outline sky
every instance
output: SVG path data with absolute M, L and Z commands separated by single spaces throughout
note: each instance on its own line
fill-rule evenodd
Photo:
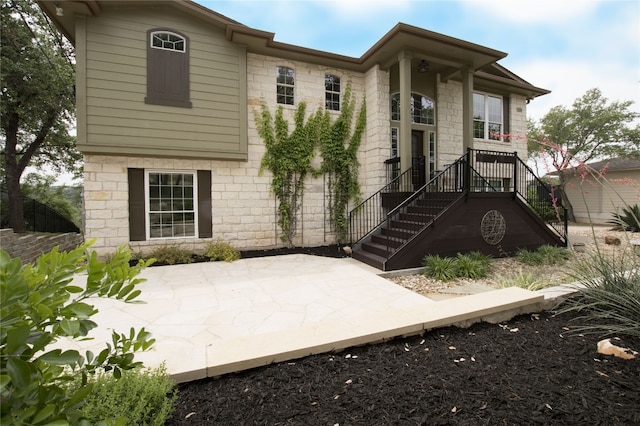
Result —
M 636 0 L 445 0 L 194 0 L 200 4 L 252 28 L 274 33 L 277 41 L 359 58 L 399 22 L 405 23 L 508 53 L 500 64 L 535 86 L 550 90 L 551 94 L 537 98 L 528 105 L 528 117 L 538 121 L 553 107 L 559 105 L 569 107 L 588 90 L 597 86 L 610 101 L 630 100 L 635 102 L 632 109 L 640 113 L 640 1 Z

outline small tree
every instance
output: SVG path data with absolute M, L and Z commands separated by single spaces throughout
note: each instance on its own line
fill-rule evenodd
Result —
M 53 424 L 59 425 L 83 424 L 79 409 L 92 388 L 92 381 L 87 380 L 88 375 L 98 371 L 112 371 L 117 379 L 123 371 L 141 366 L 141 362 L 134 362 L 134 351 L 149 349 L 154 341 L 144 329 L 137 332 L 132 328 L 128 334 L 113 333 L 111 343 L 97 355 L 89 351 L 83 356 L 76 350 L 51 349 L 51 345 L 63 337 L 85 340 L 90 330 L 98 326 L 90 318 L 98 312 L 87 300 L 92 297 L 111 298 L 125 302 L 133 302 L 142 292 L 135 287 L 145 280 L 137 277 L 138 273 L 152 261 L 129 265 L 131 252 L 120 248 L 108 263 L 99 261 L 95 252 L 87 255 L 88 243 L 70 252 L 59 252 L 57 248 L 42 256 L 33 264 L 23 265 L 20 259 L 11 259 L 7 253 L 0 249 L 0 347 L 2 351 L 0 359 L 0 425 Z M 80 287 L 73 280 L 80 272 L 86 277 L 86 283 Z M 78 377 L 82 378 L 80 386 L 76 387 L 74 382 Z
M 609 102 L 602 94 L 599 89 L 595 88 L 588 91 L 580 98 L 576 99 L 570 109 L 560 106 L 553 107 L 538 123 L 529 123 L 528 145 L 530 158 L 548 162 L 558 175 L 558 188 L 562 196 L 562 201 L 567 210 L 569 220 L 575 220 L 573 209 L 564 189 L 574 167 L 594 160 L 622 156 L 640 156 L 640 125 L 629 127 L 640 115 L 630 110 L 633 101 Z
M 74 71 L 71 48 L 39 9 L 33 1 L 21 0 L 3 1 L 0 11 L 1 23 L 1 53 L 0 73 L 2 88 L 0 99 L 1 123 L 3 184 L 7 187 L 9 210 L 9 225 L 16 232 L 24 232 L 23 212 L 20 179 L 27 166 L 41 166 L 45 163 L 55 171 L 77 171 L 80 154 L 75 148 L 75 138 L 68 134 L 73 121 L 74 101 Z

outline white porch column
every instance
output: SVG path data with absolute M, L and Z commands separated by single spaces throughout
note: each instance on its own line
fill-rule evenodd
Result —
M 467 67 L 466 67 L 461 70 L 463 87 L 463 152 L 460 154 L 464 154 L 467 150 L 467 148 L 473 148 L 473 89 L 473 71 Z
M 400 111 L 399 146 L 401 173 L 407 170 L 412 166 L 411 133 L 411 112 L 410 105 L 411 83 L 411 56 L 405 52 L 399 53 L 399 63 Z

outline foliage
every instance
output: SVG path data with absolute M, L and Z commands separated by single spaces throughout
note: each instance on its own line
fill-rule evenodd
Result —
M 528 144 L 530 159 L 541 159 L 550 164 L 558 174 L 563 205 L 568 209 L 569 220 L 575 220 L 571 204 L 565 194 L 564 188 L 575 167 L 595 159 L 623 156 L 640 155 L 640 125 L 631 126 L 640 115 L 630 109 L 632 101 L 610 102 L 602 94 L 596 87 L 587 91 L 582 97 L 575 100 L 571 108 L 560 106 L 553 107 L 538 123 L 528 123 Z
M 549 282 L 544 281 L 542 278 L 531 273 L 520 270 L 517 272 L 498 279 L 498 288 L 518 287 L 531 291 L 537 291 L 550 286 Z
M 0 103 L 2 118 L 0 125 L 4 146 L 1 152 L 2 158 L 3 184 L 7 188 L 10 208 L 9 224 L 17 232 L 23 232 L 22 202 L 20 184 L 20 178 L 28 165 L 39 167 L 46 165 L 55 171 L 79 171 L 78 164 L 82 158 L 75 148 L 75 138 L 69 134 L 74 118 L 74 68 L 72 60 L 72 48 L 55 29 L 33 1 L 15 0 L 10 2 L 3 2 L 0 11 L 1 24 L 0 77 L 2 84 Z
M 547 245 L 544 245 L 533 251 L 525 249 L 518 250 L 516 257 L 518 261 L 527 265 L 535 266 L 540 265 L 556 265 L 565 263 L 571 255 L 569 251 L 564 248 Z
M 458 253 L 455 258 L 449 257 L 441 257 L 438 255 L 429 255 L 424 258 L 423 264 L 425 267 L 424 275 L 446 282 L 458 278 L 466 278 L 475 279 L 485 277 L 491 269 L 491 258 L 478 252 L 472 252 L 467 254 Z
M 624 253 L 618 256 L 606 257 L 596 251 L 579 262 L 572 275 L 581 285 L 576 288 L 577 292 L 576 296 L 568 299 L 565 305 L 560 307 L 558 313 L 574 311 L 580 314 L 575 320 L 585 324 L 578 327 L 573 327 L 574 332 L 581 333 L 597 333 L 604 336 L 621 335 L 640 337 L 640 267 L 637 256 L 632 253 Z
M 81 424 L 80 408 L 93 386 L 86 378 L 97 370 L 113 372 L 114 377 L 119 378 L 124 370 L 129 370 L 140 366 L 141 362 L 134 362 L 134 352 L 150 348 L 154 341 L 143 327 L 138 333 L 132 328 L 127 335 L 113 332 L 111 343 L 97 355 L 87 350 L 85 357 L 75 350 L 51 349 L 51 345 L 61 338 L 84 339 L 97 324 L 90 319 L 98 312 L 87 300 L 93 297 L 111 298 L 131 304 L 142 292 L 135 287 L 145 280 L 136 277 L 148 263 L 140 262 L 134 266 L 128 265 L 132 253 L 120 247 L 108 263 L 99 261 L 96 252 L 87 253 L 87 247 L 92 243 L 86 243 L 69 252 L 59 252 L 57 248 L 39 257 L 35 263 L 23 265 L 20 259 L 13 259 L 0 249 L 0 296 L 2 301 L 0 321 L 0 346 L 2 353 L 0 360 L 0 424 L 54 424 L 58 425 Z M 69 393 L 69 383 L 79 377 L 81 383 Z M 81 273 L 86 283 L 80 286 L 73 277 Z
M 169 245 L 167 246 L 159 247 L 153 250 L 143 258 L 148 259 L 153 259 L 158 264 L 168 265 L 181 264 L 187 264 L 192 262 L 193 260 L 192 252 L 175 245 Z
M 321 118 L 320 131 L 320 151 L 322 158 L 321 172 L 327 176 L 327 184 L 330 197 L 329 209 L 330 213 L 330 222 L 337 233 L 339 241 L 343 242 L 347 240 L 348 226 L 348 203 L 353 200 L 358 205 L 360 194 L 360 186 L 358 180 L 358 166 L 357 153 L 366 124 L 366 105 L 363 99 L 352 133 L 352 123 L 355 110 L 355 101 L 352 97 L 351 83 L 348 82 L 342 101 L 340 117 L 331 125 L 329 112 L 325 111 Z
M 302 102 L 298 105 L 295 115 L 295 128 L 289 135 L 289 126 L 283 115 L 283 107 L 279 105 L 274 119 L 264 101 L 261 106 L 261 113 L 255 117 L 259 134 L 265 143 L 266 151 L 261 161 L 260 172 L 267 170 L 272 173 L 271 189 L 278 201 L 278 223 L 283 233 L 281 239 L 289 246 L 294 246 L 293 239 L 296 233 L 296 215 L 301 205 L 304 188 L 304 181 L 307 175 L 311 170 L 311 162 L 314 158 L 317 135 L 317 115 L 312 117 L 305 123 L 306 104 Z
M 232 262 L 236 260 L 240 259 L 240 252 L 228 243 L 220 240 L 215 241 L 217 242 L 207 244 L 204 252 L 204 256 L 209 257 L 211 261 L 219 261 Z
M 608 223 L 614 225 L 618 229 L 623 231 L 634 232 L 640 232 L 640 205 L 636 204 L 633 206 L 627 206 L 623 208 L 621 213 L 614 213 L 612 220 L 608 221 Z
M 93 424 L 97 424 L 101 421 L 108 420 L 128 425 L 150 425 L 162 426 L 171 415 L 174 402 L 177 397 L 177 392 L 173 387 L 173 383 L 164 366 L 151 370 L 145 370 L 139 369 L 123 372 L 121 379 L 115 379 L 112 375 L 100 374 L 90 380 L 93 386 L 93 390 L 86 398 L 82 410 L 83 417 Z M 76 385 L 82 386 L 81 382 L 76 382 Z
M 65 186 L 55 186 L 55 176 L 39 175 L 34 173 L 30 173 L 26 175 L 21 186 L 22 194 L 35 200 L 51 208 L 70 220 L 81 228 L 81 220 L 80 215 L 82 204 L 79 188 L 68 188 Z
M 319 109 L 305 121 L 306 104 L 302 102 L 298 105 L 295 115 L 293 132 L 289 135 L 289 124 L 284 118 L 283 107 L 279 106 L 273 118 L 265 102 L 262 103 L 260 112 L 255 118 L 259 134 L 265 143 L 266 151 L 261 161 L 260 172 L 267 170 L 272 174 L 271 188 L 278 201 L 278 224 L 283 232 L 282 239 L 289 247 L 294 245 L 293 239 L 296 234 L 296 216 L 302 201 L 305 179 L 309 173 L 327 176 L 327 184 L 330 196 L 329 219 L 341 242 L 346 240 L 348 228 L 347 209 L 350 201 L 357 201 L 360 195 L 357 154 L 366 123 L 366 110 L 364 100 L 360 109 L 354 126 L 352 126 L 355 102 L 352 98 L 351 82 L 346 87 L 339 117 L 332 124 L 330 112 Z M 312 163 L 316 155 L 318 147 L 322 158 L 322 165 L 319 171 L 313 170 Z
M 425 267 L 424 275 L 445 282 L 456 278 L 456 273 L 457 269 L 454 258 L 448 257 L 441 257 L 438 255 L 429 255 L 424 258 L 423 263 Z

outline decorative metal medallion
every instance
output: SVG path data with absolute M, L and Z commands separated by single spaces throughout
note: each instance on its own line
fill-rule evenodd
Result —
M 505 235 L 506 231 L 506 222 L 502 213 L 496 210 L 489 210 L 483 217 L 481 223 L 481 235 L 486 242 L 491 245 L 495 245 L 501 242 Z

